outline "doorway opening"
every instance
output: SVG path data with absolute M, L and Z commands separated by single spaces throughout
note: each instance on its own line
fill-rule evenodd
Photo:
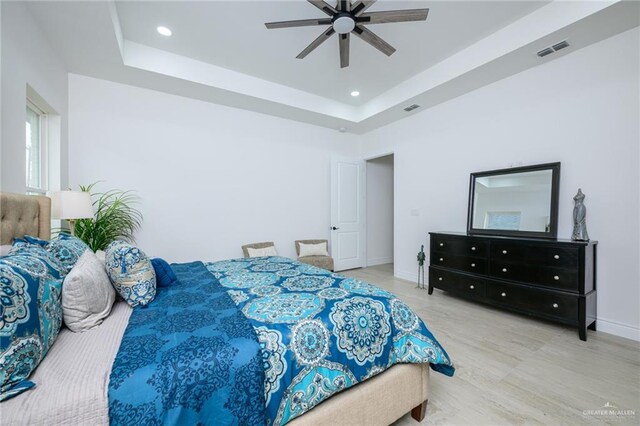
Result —
M 394 154 L 386 155 L 366 160 L 366 263 L 367 267 L 379 265 L 384 265 L 385 269 L 391 268 L 393 271 L 394 251 Z

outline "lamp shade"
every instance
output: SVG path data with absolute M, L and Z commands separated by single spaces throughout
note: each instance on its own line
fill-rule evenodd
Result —
M 52 218 L 57 219 L 66 219 L 64 220 L 76 219 L 93 218 L 94 216 L 93 208 L 91 200 L 91 196 L 89 192 L 65 190 L 52 193 L 51 197 L 52 203 L 51 208 Z

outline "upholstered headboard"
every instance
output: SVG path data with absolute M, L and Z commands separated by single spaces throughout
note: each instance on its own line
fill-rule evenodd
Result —
M 25 235 L 31 235 L 46 240 L 50 239 L 51 227 L 51 201 L 49 197 L 6 193 L 0 193 L 0 245 L 4 245 L 11 244 L 15 237 L 21 238 Z

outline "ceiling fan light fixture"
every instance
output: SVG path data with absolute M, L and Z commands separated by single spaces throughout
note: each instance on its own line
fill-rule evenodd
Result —
M 355 27 L 355 21 L 351 16 L 347 15 L 339 16 L 339 17 L 333 21 L 333 28 L 337 33 L 342 34 L 347 34 L 351 32 Z
M 164 26 L 158 26 L 157 28 L 157 32 L 162 35 L 168 37 L 172 36 L 172 32 L 168 27 Z
M 360 92 L 356 90 L 353 91 L 349 94 L 353 97 L 356 97 L 360 95 Z

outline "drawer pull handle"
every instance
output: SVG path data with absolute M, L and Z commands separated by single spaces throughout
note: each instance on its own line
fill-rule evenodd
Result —
M 469 288 L 473 290 L 475 288 L 474 285 L 470 285 Z
M 507 250 L 503 250 L 502 252 L 503 254 L 507 254 L 509 252 Z
M 554 254 L 554 259 L 558 260 L 560 257 L 560 256 L 556 254 L 555 256 Z
M 442 277 L 438 277 L 438 280 L 441 281 L 444 279 Z
M 474 262 L 473 264 L 472 262 L 471 267 L 475 267 L 476 266 Z
M 444 246 L 444 243 L 440 243 L 439 246 L 442 247 Z
M 476 251 L 476 247 L 474 246 L 472 247 L 471 248 L 472 251 Z
M 557 308 L 560 306 L 556 303 L 553 303 L 553 308 Z
M 502 297 L 506 297 L 506 293 L 504 292 L 502 292 L 501 295 Z
M 445 259 L 441 258 L 439 260 L 440 262 L 444 262 L 442 261 Z
M 503 272 L 507 273 L 505 272 L 507 272 L 507 268 L 503 268 L 502 271 Z
M 561 278 L 557 275 L 555 275 L 554 277 L 554 281 L 555 279 L 556 281 L 560 279 Z

